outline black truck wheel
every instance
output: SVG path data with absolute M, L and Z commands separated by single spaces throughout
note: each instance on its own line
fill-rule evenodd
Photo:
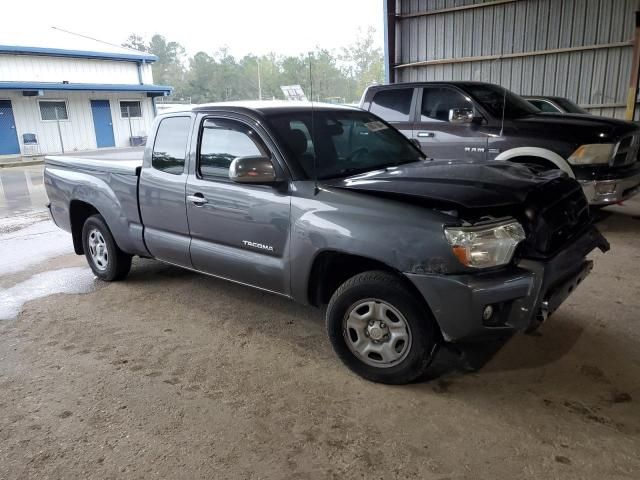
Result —
M 430 313 L 396 275 L 383 271 L 368 271 L 350 278 L 335 291 L 328 305 L 326 316 L 327 331 L 334 350 L 347 367 L 362 377 L 375 382 L 390 384 L 404 384 L 415 380 L 424 374 L 431 360 L 437 338 L 435 323 Z
M 88 218 L 83 226 L 82 235 L 83 249 L 89 265 L 96 276 L 102 280 L 107 281 L 115 281 L 123 279 L 130 272 L 132 257 L 119 249 L 114 240 L 109 229 L 101 215 L 97 214 Z

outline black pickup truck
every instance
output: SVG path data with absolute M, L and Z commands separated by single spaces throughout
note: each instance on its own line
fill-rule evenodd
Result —
M 590 205 L 601 206 L 619 202 L 631 197 L 640 190 L 640 163 L 638 157 L 640 146 L 640 127 L 634 123 L 602 117 L 574 114 L 544 113 L 521 97 L 497 85 L 479 82 L 424 82 L 371 86 L 364 92 L 360 106 L 388 121 L 421 147 L 428 156 L 440 160 L 504 160 L 532 165 L 540 169 L 560 169 L 580 183 Z

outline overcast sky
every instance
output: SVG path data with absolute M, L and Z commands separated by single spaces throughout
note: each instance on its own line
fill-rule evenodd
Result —
M 2 19 L 14 19 L 15 23 L 3 22 L 1 41 L 13 36 L 40 42 L 46 39 L 52 26 L 91 36 L 115 44 L 121 44 L 131 32 L 147 38 L 157 32 L 185 46 L 189 55 L 201 50 L 211 52 L 227 45 L 233 55 L 240 56 L 249 53 L 264 54 L 272 51 L 281 54 L 296 54 L 309 51 L 317 46 L 334 50 L 350 43 L 356 38 L 358 30 L 373 26 L 377 31 L 378 46 L 382 46 L 383 17 L 382 0 L 180 0 L 169 2 L 162 0 L 113 0 L 98 2 L 87 0 L 31 0 L 28 4 L 21 2 L 2 2 Z

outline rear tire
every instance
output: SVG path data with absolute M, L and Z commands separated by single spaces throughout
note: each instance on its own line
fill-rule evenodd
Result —
M 101 215 L 97 214 L 91 216 L 86 220 L 82 230 L 82 239 L 84 252 L 90 267 L 96 276 L 102 280 L 110 282 L 120 280 L 126 277 L 131 268 L 132 256 L 124 252 L 118 248 L 106 223 Z
M 438 337 L 436 324 L 427 308 L 420 302 L 399 277 L 384 271 L 369 271 L 357 275 L 343 283 L 334 293 L 327 308 L 326 325 L 330 340 L 337 355 L 349 369 L 366 379 L 384 384 L 404 384 L 414 381 L 425 373 L 431 361 Z

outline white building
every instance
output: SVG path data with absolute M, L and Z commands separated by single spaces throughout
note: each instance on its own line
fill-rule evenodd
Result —
M 0 156 L 71 152 L 100 148 L 129 146 L 147 135 L 155 114 L 154 97 L 170 94 L 172 87 L 153 85 L 151 63 L 157 60 L 155 56 L 54 30 L 47 45 L 21 45 L 13 39 L 0 38 Z

